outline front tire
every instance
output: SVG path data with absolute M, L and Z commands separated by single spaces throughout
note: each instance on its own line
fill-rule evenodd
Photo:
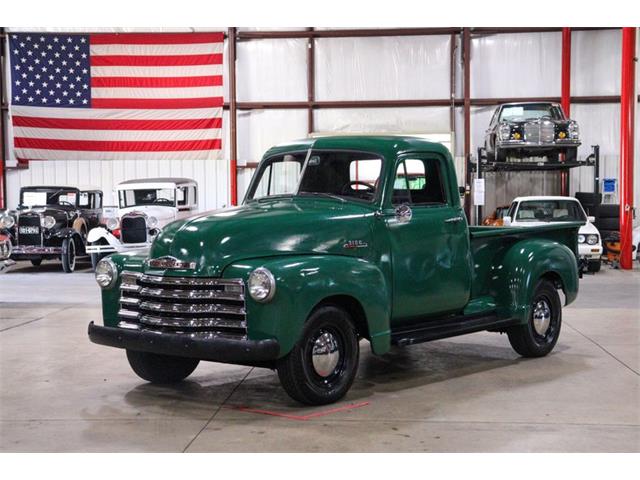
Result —
M 71 273 L 74 271 L 76 263 L 76 243 L 74 238 L 70 237 L 63 240 L 62 247 L 62 253 L 61 258 L 63 271 L 66 273 Z
M 554 285 L 551 281 L 543 279 L 539 281 L 534 291 L 529 318 L 526 324 L 512 327 L 507 332 L 511 346 L 517 353 L 524 357 L 540 357 L 545 356 L 552 351 L 559 337 L 561 326 L 562 311 L 560 298 Z
M 301 403 L 309 405 L 320 405 L 332 403 L 342 398 L 350 388 L 356 376 L 359 359 L 359 349 L 358 336 L 351 316 L 344 309 L 334 306 L 325 306 L 317 309 L 310 316 L 305 325 L 300 339 L 288 355 L 277 361 L 277 371 L 281 384 L 290 397 Z
M 137 351 L 127 350 L 126 352 L 129 363 L 134 372 L 141 378 L 149 382 L 157 384 L 170 384 L 179 382 L 185 379 L 195 370 L 199 363 L 198 359 L 170 356 Z
M 602 261 L 599 260 L 595 261 L 589 261 L 587 267 L 588 271 L 594 273 L 599 272 L 601 268 L 601 262 Z
M 42 259 L 40 258 L 36 259 L 31 259 L 31 264 L 35 267 L 39 267 L 42 263 Z

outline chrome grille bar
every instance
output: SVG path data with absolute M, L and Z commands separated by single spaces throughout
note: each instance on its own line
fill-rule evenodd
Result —
M 202 331 L 222 332 L 226 331 L 234 335 L 246 335 L 246 313 L 243 281 L 239 279 L 172 277 L 144 274 L 138 272 L 124 271 L 121 275 L 121 284 L 120 309 L 117 315 L 127 322 L 133 322 L 146 328 L 171 328 Z

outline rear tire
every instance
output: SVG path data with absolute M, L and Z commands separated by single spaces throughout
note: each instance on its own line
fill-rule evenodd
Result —
M 185 379 L 195 370 L 199 363 L 198 359 L 170 356 L 137 351 L 127 350 L 126 352 L 129 363 L 134 372 L 141 378 L 149 382 L 157 384 L 170 384 L 179 382 Z
M 320 405 L 332 403 L 342 398 L 350 388 L 356 376 L 359 359 L 359 347 L 357 333 L 350 315 L 344 309 L 334 306 L 325 306 L 318 309 L 311 314 L 304 327 L 300 339 L 288 355 L 277 362 L 277 371 L 281 384 L 290 397 L 301 403 L 309 405 Z
M 577 148 L 568 148 L 565 153 L 565 162 L 572 162 L 572 163 L 577 161 Z
M 76 263 L 76 243 L 74 237 L 70 237 L 63 240 L 62 247 L 62 253 L 61 258 L 63 271 L 66 273 L 71 273 L 74 271 Z
M 554 285 L 551 281 L 543 279 L 538 282 L 534 292 L 531 305 L 531 311 L 527 323 L 510 328 L 507 333 L 512 348 L 523 357 L 540 357 L 545 356 L 552 351 L 558 339 L 561 327 L 562 311 L 560 298 Z
M 39 267 L 42 263 L 42 259 L 40 258 L 38 259 L 33 259 L 31 260 L 31 264 L 35 267 Z

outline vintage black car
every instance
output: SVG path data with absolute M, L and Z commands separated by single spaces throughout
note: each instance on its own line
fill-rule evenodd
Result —
M 39 266 L 44 259 L 61 258 L 63 270 L 68 273 L 74 271 L 77 257 L 86 255 L 85 246 L 88 231 L 99 224 L 102 210 L 102 191 L 95 189 L 80 189 L 73 187 L 47 186 L 33 186 L 20 189 L 20 203 L 17 210 L 0 213 L 0 236 L 8 237 L 10 244 L 10 259 L 15 261 L 28 260 L 35 266 Z
M 509 157 L 521 159 L 527 157 L 547 157 L 547 162 L 558 163 L 560 154 L 565 154 L 564 162 L 575 162 L 577 158 L 577 149 L 580 144 L 578 123 L 573 120 L 567 118 L 560 104 L 548 102 L 526 102 L 524 103 L 509 103 L 498 106 L 493 115 L 488 129 L 485 135 L 485 150 L 488 163 L 499 163 L 506 162 Z

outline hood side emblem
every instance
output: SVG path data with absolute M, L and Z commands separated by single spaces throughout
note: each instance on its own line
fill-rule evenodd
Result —
M 149 265 L 154 268 L 167 269 L 190 269 L 192 270 L 196 268 L 196 262 L 189 262 L 180 260 L 172 256 L 164 256 L 149 260 Z
M 368 243 L 362 240 L 348 240 L 343 244 L 343 248 L 348 249 L 366 248 L 368 247 Z

